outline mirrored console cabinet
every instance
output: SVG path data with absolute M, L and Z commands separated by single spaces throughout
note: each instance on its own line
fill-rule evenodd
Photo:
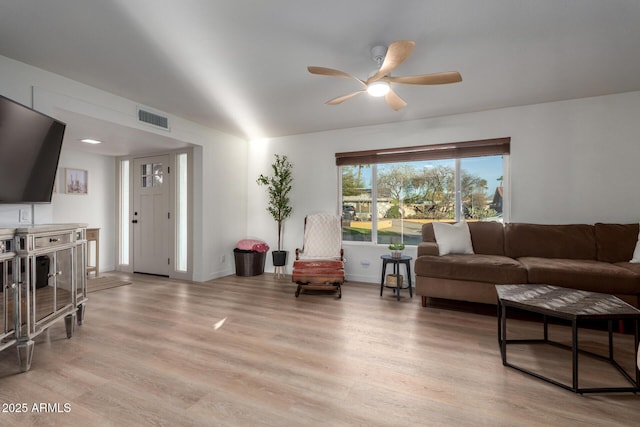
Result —
M 30 370 L 34 346 L 33 339 L 60 319 L 64 318 L 67 338 L 72 338 L 76 324 L 82 325 L 86 300 L 86 226 L 78 224 L 57 224 L 55 225 L 37 225 L 12 229 L 0 229 L 0 239 L 4 244 L 4 250 L 0 244 L 0 275 L 2 279 L 2 310 L 4 326 L 0 350 L 16 345 L 21 371 Z
M 0 335 L 0 351 L 10 347 L 16 343 L 15 333 L 15 318 L 16 282 L 14 278 L 16 255 L 13 251 L 14 241 L 14 230 L 10 229 L 0 229 L 0 289 L 1 295 L 0 314 L 2 315 Z

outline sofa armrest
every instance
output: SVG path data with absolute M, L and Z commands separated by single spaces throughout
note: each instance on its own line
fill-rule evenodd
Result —
M 419 257 L 423 255 L 433 255 L 438 256 L 439 254 L 439 250 L 438 246 L 436 242 L 422 242 L 418 244 L 417 255 Z

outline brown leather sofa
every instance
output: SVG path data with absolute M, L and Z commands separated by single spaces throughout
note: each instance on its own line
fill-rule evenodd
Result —
M 630 263 L 638 238 L 639 224 L 583 224 L 549 225 L 518 223 L 480 222 L 468 222 L 474 255 L 451 254 L 440 256 L 432 224 L 424 224 L 415 264 L 416 284 L 416 294 L 422 296 L 422 305 L 426 306 L 428 297 L 496 304 L 497 298 L 494 284 L 508 284 L 531 283 L 546 284 L 616 295 L 635 306 L 640 308 L 640 264 Z

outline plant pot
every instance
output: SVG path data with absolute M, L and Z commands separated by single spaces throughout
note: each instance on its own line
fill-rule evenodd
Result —
M 402 251 L 400 250 L 395 250 L 391 251 L 391 257 L 395 259 L 398 259 L 402 257 Z
M 287 257 L 287 251 L 272 251 L 272 255 L 273 265 L 276 266 L 282 266 L 286 265 Z

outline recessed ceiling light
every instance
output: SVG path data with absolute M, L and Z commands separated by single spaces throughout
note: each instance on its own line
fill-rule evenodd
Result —
M 87 139 L 82 139 L 81 141 L 86 143 L 93 144 L 98 144 L 102 143 L 102 141 L 94 139 L 86 138 Z

